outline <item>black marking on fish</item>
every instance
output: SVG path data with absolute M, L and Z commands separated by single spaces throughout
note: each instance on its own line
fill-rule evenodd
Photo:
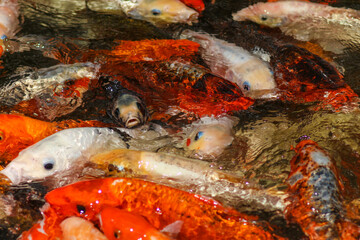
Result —
M 337 184 L 337 180 L 333 172 L 328 168 L 324 167 L 320 167 L 312 172 L 310 177 L 308 181 L 308 185 L 313 186 L 313 191 L 311 199 L 314 203 L 317 213 L 317 218 L 321 221 L 326 221 L 332 224 L 337 220 L 342 217 L 343 207 L 341 201 L 339 192 L 339 188 Z
M 120 130 L 116 128 L 111 127 L 107 127 L 110 129 L 119 134 L 119 135 L 124 142 L 126 146 L 127 149 L 131 148 L 129 147 L 131 146 L 127 143 L 132 139 L 131 136 L 127 134 L 127 133 Z

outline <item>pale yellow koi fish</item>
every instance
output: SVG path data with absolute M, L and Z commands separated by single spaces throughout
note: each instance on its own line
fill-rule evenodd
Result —
M 279 1 L 277 2 L 265 2 L 258 3 L 243 9 L 233 14 L 233 19 L 237 21 L 242 21 L 249 20 L 270 27 L 279 27 L 282 32 L 295 38 L 302 41 L 308 41 L 313 40 L 320 44 L 326 51 L 330 51 L 336 53 L 342 53 L 346 47 L 358 46 L 360 42 L 360 12 L 354 9 L 338 8 L 316 3 L 300 1 Z

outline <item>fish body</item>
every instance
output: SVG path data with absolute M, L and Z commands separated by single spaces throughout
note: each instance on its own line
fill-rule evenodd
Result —
M 120 134 L 109 128 L 103 128 L 90 127 L 86 128 L 80 128 L 66 129 L 55 133 L 30 146 L 19 153 L 18 157 L 13 160 L 1 173 L 5 175 L 11 180 L 13 184 L 39 179 L 39 180 L 57 173 L 60 174 L 67 173 L 78 166 L 95 153 L 102 150 L 116 148 L 127 148 L 126 143 Z
M 65 240 L 90 240 L 88 239 L 97 240 L 108 240 L 108 239 L 100 230 L 95 227 L 93 223 L 82 218 L 73 216 L 68 218 L 67 218 L 60 223 L 61 231 L 62 229 L 62 239 Z
M 149 222 L 140 215 L 135 214 L 119 208 L 110 207 L 103 209 L 100 213 L 100 220 L 101 228 L 108 239 L 111 240 L 121 239 L 132 240 L 142 239 L 147 240 L 169 240 L 171 239 L 152 226 Z
M 10 114 L 0 114 L 0 157 L 2 164 L 6 165 L 12 160 L 17 157 L 19 152 L 29 146 L 32 145 L 50 135 L 54 133 L 67 128 L 82 127 L 104 127 L 110 125 L 97 121 L 66 120 L 59 122 L 49 122 L 43 121 L 20 115 Z
M 237 111 L 246 109 L 252 105 L 254 100 L 244 96 L 239 87 L 235 84 L 227 80 L 212 74 L 211 71 L 200 65 L 185 63 L 178 61 L 170 61 L 166 62 L 152 62 L 130 63 L 115 63 L 104 66 L 101 70 L 104 74 L 111 76 L 115 76 L 124 88 L 134 91 L 141 95 L 145 102 L 157 112 L 167 112 L 169 107 L 176 108 L 185 113 L 200 116 L 198 117 L 215 115 L 216 116 L 233 111 Z M 126 79 L 132 79 L 135 81 L 130 81 Z M 156 87 L 156 92 L 152 91 Z
M 333 161 L 327 152 L 320 148 L 318 144 L 310 140 L 303 140 L 297 146 L 295 150 L 296 154 L 291 161 L 291 171 L 288 178 L 289 190 L 291 194 L 288 200 L 289 204 L 285 211 L 285 216 L 289 221 L 298 223 L 306 235 L 311 239 L 358 239 L 360 235 L 360 228 L 355 224 L 347 220 L 345 215 L 346 213 L 342 201 L 341 192 L 344 188 L 340 179 Z
M 200 13 L 205 9 L 205 6 L 203 1 L 201 0 L 179 0 L 182 2 L 186 5 L 194 9 Z
M 82 104 L 82 98 L 84 93 L 89 90 L 97 79 L 97 74 L 100 66 L 90 63 L 75 63 L 77 64 L 65 65 L 61 64 L 48 68 L 38 70 L 25 77 L 21 76 L 12 76 L 21 79 L 13 81 L 1 88 L 0 95 L 0 102 L 5 105 L 22 112 L 27 115 L 33 116 L 37 116 L 45 120 L 53 120 L 57 117 L 73 112 L 78 107 Z
M 282 239 L 282 238 L 264 230 L 263 228 L 257 225 L 255 218 L 239 213 L 233 209 L 224 207 L 219 203 L 211 199 L 172 188 L 137 179 L 117 178 L 106 178 L 80 182 L 56 189 L 47 194 L 45 198 L 48 203 L 48 207 L 43 209 L 44 218 L 41 222 L 36 224 L 27 232 L 23 233 L 20 239 L 31 239 L 35 233 L 40 237 L 35 239 L 56 239 L 61 233 L 57 224 L 67 217 L 72 216 L 80 216 L 91 221 L 97 221 L 98 215 L 101 211 L 107 207 L 117 207 L 142 216 L 148 220 L 150 224 L 157 229 L 161 229 L 170 224 L 179 220 L 184 222 L 178 235 L 178 239 L 265 239 Z
M 152 23 L 156 25 L 160 25 L 172 23 L 186 23 L 191 25 L 194 22 L 196 22 L 199 14 L 194 10 L 186 6 L 185 4 L 178 0 L 115 0 L 111 1 L 101 0 L 88 0 L 87 5 L 91 10 L 105 12 L 121 12 L 125 13 L 129 17 L 135 19 L 144 20 Z
M 232 22 L 222 26 L 219 30 L 221 35 L 225 36 L 225 40 L 234 42 L 238 45 L 251 51 L 257 49 L 268 54 L 270 65 L 273 71 L 278 90 L 278 99 L 299 103 L 310 103 L 308 102 L 318 103 L 317 109 L 329 107 L 336 110 L 344 106 L 348 106 L 357 101 L 358 95 L 345 83 L 343 75 L 330 63 L 313 53 L 303 48 L 293 44 L 290 44 L 270 31 L 262 28 L 258 25 L 247 22 Z
M 246 20 L 250 20 L 260 24 L 272 27 L 279 27 L 283 33 L 290 35 L 301 41 L 307 41 L 316 40 L 325 50 L 340 54 L 347 46 L 354 44 L 358 44 L 360 40 L 358 34 L 360 27 L 360 12 L 353 9 L 339 8 L 317 3 L 302 1 L 278 1 L 276 2 L 258 3 L 241 10 L 233 15 L 234 20 L 241 21 Z
M 231 43 L 212 37 L 208 34 L 204 33 L 199 33 L 189 30 L 182 31 L 181 37 L 184 38 L 190 39 L 200 44 L 201 48 L 200 49 L 201 55 L 205 62 L 210 67 L 211 71 L 220 76 L 237 84 L 242 90 L 244 94 L 248 94 L 254 91 L 261 90 L 273 90 L 277 87 L 272 73 L 269 64 L 248 51 Z

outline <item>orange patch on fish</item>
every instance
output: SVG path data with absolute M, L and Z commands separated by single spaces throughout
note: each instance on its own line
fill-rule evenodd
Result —
M 161 229 L 170 224 L 179 220 L 184 222 L 178 235 L 178 239 L 251 239 L 284 239 L 271 232 L 269 225 L 266 231 L 262 226 L 264 225 L 256 223 L 256 217 L 252 217 L 238 212 L 233 209 L 222 206 L 220 203 L 209 198 L 161 185 L 137 179 L 119 178 L 106 178 L 80 182 L 56 189 L 47 194 L 45 198 L 50 207 L 43 211 L 44 219 L 42 225 L 43 235 L 38 239 L 55 239 L 60 236 L 59 227 L 60 222 L 67 217 L 72 216 L 79 216 L 94 222 L 98 221 L 98 214 L 107 207 L 116 207 L 141 215 L 147 219 L 151 225 L 157 229 Z M 30 239 L 33 233 L 39 234 L 39 230 L 40 223 L 33 226 L 30 230 L 24 233 L 20 239 Z
M 182 2 L 186 5 L 194 9 L 200 13 L 205 9 L 205 6 L 203 1 L 201 0 L 179 0 Z

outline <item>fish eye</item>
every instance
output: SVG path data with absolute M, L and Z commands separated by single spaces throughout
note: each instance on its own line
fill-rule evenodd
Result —
M 118 117 L 119 117 L 120 113 L 120 112 L 119 108 L 116 108 L 114 112 L 115 116 Z
M 4 136 L 2 135 L 4 135 L 2 131 L 0 131 L 0 141 L 4 139 Z
M 121 231 L 119 230 L 115 230 L 114 232 L 114 236 L 117 240 L 118 239 L 121 237 Z
M 43 164 L 44 168 L 47 170 L 52 170 L 54 166 L 55 162 L 53 159 L 46 159 Z
M 266 15 L 261 15 L 261 19 L 260 17 L 261 21 L 265 21 L 268 20 L 268 16 Z
M 78 210 L 79 214 L 85 214 L 86 210 L 86 208 L 82 205 L 78 205 L 76 206 L 77 208 L 77 212 Z
M 161 14 L 161 10 L 157 9 L 152 9 L 151 12 L 154 16 L 157 16 Z
M 243 84 L 243 89 L 247 91 L 251 90 L 250 89 L 250 83 L 247 81 L 246 80 Z
M 196 135 L 194 139 L 196 141 L 200 139 L 203 135 L 204 133 L 201 131 L 199 131 Z

